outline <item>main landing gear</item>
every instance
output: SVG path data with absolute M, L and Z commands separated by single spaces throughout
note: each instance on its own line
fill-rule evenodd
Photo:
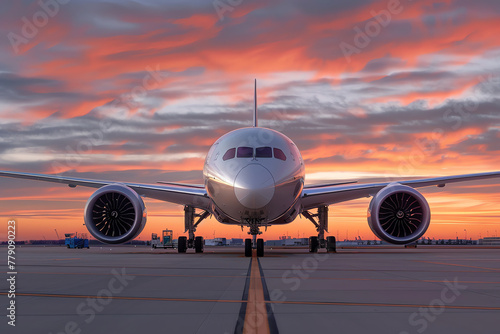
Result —
M 303 211 L 302 214 L 304 217 L 308 219 L 315 225 L 318 232 L 318 236 L 311 236 L 309 239 L 309 252 L 313 253 L 317 252 L 319 248 L 326 248 L 327 252 L 336 252 L 336 241 L 334 236 L 328 236 L 325 241 L 324 233 L 328 231 L 328 206 L 319 206 L 316 214 L 313 214 L 308 211 Z
M 185 231 L 183 232 L 188 232 L 189 239 L 185 236 L 180 236 L 178 239 L 178 253 L 185 253 L 188 248 L 194 248 L 196 253 L 203 253 L 204 247 L 204 241 L 203 237 L 199 236 L 195 237 L 196 227 L 206 218 L 211 214 L 207 211 L 203 211 L 202 213 L 196 213 L 195 208 L 191 206 L 185 206 L 184 210 L 185 212 Z M 195 223 L 195 218 L 198 218 L 196 222 Z
M 256 247 L 257 256 L 259 257 L 263 257 L 264 255 L 264 240 L 260 238 L 258 239 L 257 240 L 257 235 L 263 234 L 262 233 L 259 228 L 258 223 L 257 221 L 253 221 L 249 223 L 250 225 L 250 231 L 247 233 L 252 235 L 252 239 L 247 238 L 246 240 L 245 238 L 245 257 L 251 257 L 252 255 L 252 249 Z

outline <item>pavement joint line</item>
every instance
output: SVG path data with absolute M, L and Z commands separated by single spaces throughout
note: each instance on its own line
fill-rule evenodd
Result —
M 500 269 L 486 269 L 474 271 L 468 270 L 416 270 L 386 269 L 327 269 L 319 268 L 315 271 L 322 272 L 350 272 L 348 271 L 357 272 L 416 272 L 421 273 L 434 272 L 445 273 L 443 272 L 456 273 L 490 273 Z M 217 268 L 213 267 L 209 268 L 197 267 L 198 268 L 182 267 L 147 267 L 129 266 L 128 269 L 140 269 L 169 270 L 195 270 L 204 269 L 233 271 L 238 269 L 230 268 Z M 99 268 L 108 269 L 110 266 L 101 266 L 79 265 L 64 265 L 42 264 L 23 264 L 23 267 L 36 267 L 34 266 L 49 268 Z M 270 268 L 266 271 L 281 271 L 286 270 L 286 268 Z M 0 265 L 0 267 L 5 266 L 6 268 L 6 265 Z M 412 261 L 418 261 L 417 259 Z
M 155 277 L 182 277 L 205 278 L 245 278 L 245 275 L 190 275 L 160 274 L 138 274 L 134 273 L 134 276 Z M 109 276 L 113 276 L 113 273 L 87 273 L 89 272 L 81 273 L 76 273 L 54 272 L 22 272 L 22 274 L 35 274 L 58 275 L 74 275 L 81 276 L 79 275 Z
M 157 297 L 144 297 L 122 296 L 107 296 L 85 295 L 56 294 L 40 293 L 16 293 L 16 296 L 41 297 L 64 298 L 83 298 L 106 299 L 129 300 L 138 300 L 161 301 L 169 301 L 192 302 L 211 302 L 234 303 L 246 303 L 246 301 L 238 300 L 205 299 L 179 298 Z M 0 295 L 7 295 L 7 292 L 0 292 Z
M 275 317 L 273 311 L 273 304 L 267 302 L 271 301 L 271 300 L 264 273 L 261 263 L 259 258 L 257 257 L 260 275 L 261 275 L 261 279 L 263 288 L 264 298 L 266 302 L 266 308 L 268 321 L 270 332 L 272 334 L 278 334 L 279 332 Z
M 419 260 L 415 260 L 413 261 L 419 262 L 444 265 L 452 266 L 465 267 L 470 268 L 487 270 L 494 271 L 500 271 L 500 269 L 498 268 L 489 268 L 474 266 L 465 265 L 459 264 L 455 264 L 442 262 L 428 261 Z
M 500 307 L 476 306 L 444 305 L 402 304 L 378 303 L 347 302 L 309 301 L 290 301 L 263 301 L 267 304 L 280 304 L 303 305 L 345 306 L 363 306 L 372 307 L 376 306 L 381 307 L 394 307 L 417 308 L 425 307 L 426 308 L 434 308 L 480 310 L 487 310 L 500 311 Z M 41 297 L 64 298 L 84 298 L 107 299 L 130 300 L 170 301 L 189 302 L 210 302 L 233 303 L 241 303 L 245 305 L 249 302 L 246 300 L 231 300 L 209 299 L 172 298 L 156 297 L 140 297 L 114 296 L 110 297 L 106 296 L 86 295 L 53 294 L 37 293 L 17 293 L 16 296 Z M 0 292 L 0 295 L 7 295 L 9 292 Z
M 252 263 L 253 258 L 250 258 L 249 265 L 246 277 L 245 284 L 242 297 L 240 310 L 238 316 L 234 332 L 234 334 L 242 334 L 244 325 L 248 297 L 248 293 L 250 282 Z
M 443 309 L 441 308 L 450 309 L 456 309 L 479 310 L 491 310 L 496 311 L 500 310 L 500 307 L 474 306 L 441 305 L 405 304 L 371 303 L 364 303 L 342 302 L 326 302 L 304 301 L 269 301 L 266 303 L 277 304 L 285 304 L 306 305 L 347 306 L 367 306 L 371 307 L 375 306 L 384 307 L 395 307 L 418 308 L 432 308 Z
M 437 283 L 442 283 L 442 280 L 428 280 L 424 279 L 420 280 L 414 279 L 389 279 L 367 278 L 355 278 L 351 277 L 343 278 L 319 277 L 309 277 L 308 280 L 334 280 L 357 281 L 375 281 L 414 282 Z M 134 273 L 134 276 L 151 277 L 181 277 L 204 278 L 246 278 L 246 275 L 232 275 L 234 276 L 226 275 L 183 275 L 141 274 Z M 113 276 L 113 273 L 75 273 L 53 272 L 22 272 L 23 275 L 26 274 L 65 275 L 74 275 L 81 276 L 79 275 L 100 276 Z M 470 281 L 458 280 L 457 283 L 478 284 L 500 284 L 500 281 L 497 282 L 493 281 Z M 282 276 L 267 276 L 266 279 L 282 279 Z
M 143 269 L 164 270 L 201 270 L 199 269 L 206 270 L 204 269 L 211 270 L 225 270 L 230 271 L 241 270 L 241 268 L 214 267 L 199 267 L 195 268 L 187 267 L 166 267 L 132 266 L 127 266 L 128 269 L 138 269 L 145 270 Z M 51 263 L 37 264 L 23 264 L 23 267 L 34 267 L 55 268 L 94 268 L 109 269 L 109 265 L 61 265 L 55 265 Z M 7 265 L 0 265 L 0 267 L 7 267 Z

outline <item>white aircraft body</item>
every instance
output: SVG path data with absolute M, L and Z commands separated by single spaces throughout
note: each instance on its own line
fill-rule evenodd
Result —
M 415 241 L 424 235 L 430 223 L 430 210 L 426 198 L 414 188 L 430 186 L 442 187 L 448 183 L 477 180 L 500 177 L 500 172 L 494 172 L 380 183 L 356 184 L 352 181 L 309 186 L 304 185 L 305 174 L 304 163 L 299 150 L 290 138 L 276 131 L 258 126 L 257 121 L 256 92 L 253 127 L 237 129 L 222 136 L 211 147 L 206 157 L 203 172 L 204 184 L 197 185 L 162 182 L 158 184 L 144 184 L 86 179 L 61 176 L 5 171 L 0 171 L 0 176 L 61 183 L 74 187 L 79 186 L 99 188 L 88 200 L 84 213 L 85 224 L 91 234 L 100 241 L 111 244 L 124 243 L 138 236 L 145 226 L 147 214 L 142 196 L 184 205 L 185 217 L 185 231 L 189 234 L 178 238 L 178 252 L 186 252 L 186 248 L 194 248 L 196 252 L 203 252 L 203 237 L 195 237 L 196 226 L 211 214 L 221 223 L 249 227 L 253 240 L 245 240 L 245 256 L 251 256 L 252 247 L 257 248 L 257 256 L 264 256 L 264 245 L 262 239 L 255 240 L 262 227 L 291 223 L 300 213 L 316 226 L 318 236 L 309 237 L 309 251 L 316 252 L 320 247 L 335 251 L 335 237 L 329 237 L 325 240 L 324 234 L 328 229 L 328 205 L 364 197 L 372 197 L 368 210 L 368 224 L 375 235 L 382 240 L 395 244 L 407 244 Z

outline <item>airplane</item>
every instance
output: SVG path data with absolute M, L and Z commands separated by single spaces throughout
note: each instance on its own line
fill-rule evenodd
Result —
M 368 210 L 368 225 L 378 238 L 392 244 L 407 245 L 422 237 L 430 225 L 430 209 L 426 198 L 414 188 L 432 186 L 443 187 L 449 183 L 486 179 L 500 177 L 500 171 L 493 172 L 389 182 L 359 184 L 355 181 L 335 182 L 317 185 L 305 185 L 305 167 L 300 151 L 291 139 L 278 131 L 258 126 L 257 109 L 257 83 L 255 79 L 254 96 L 253 126 L 234 130 L 217 139 L 208 151 L 203 168 L 204 184 L 188 184 L 168 182 L 149 184 L 96 180 L 62 176 L 8 171 L 0 171 L 0 176 L 60 183 L 73 187 L 80 186 L 98 188 L 90 197 L 84 209 L 84 222 L 90 233 L 99 241 L 110 244 L 126 243 L 138 236 L 146 224 L 147 212 L 143 197 L 184 205 L 185 231 L 189 235 L 178 237 L 178 253 L 185 253 L 188 248 L 194 248 L 196 253 L 203 253 L 203 237 L 195 235 L 197 226 L 212 214 L 219 223 L 249 227 L 249 234 L 253 237 L 245 239 L 245 256 L 252 256 L 252 249 L 256 249 L 257 256 L 264 256 L 264 241 L 259 237 L 261 228 L 291 223 L 301 214 L 315 225 L 318 235 L 309 237 L 309 252 L 316 253 L 320 247 L 335 252 L 335 237 L 330 236 L 325 239 L 325 231 L 328 232 L 328 209 L 330 205 L 363 197 L 372 197 Z

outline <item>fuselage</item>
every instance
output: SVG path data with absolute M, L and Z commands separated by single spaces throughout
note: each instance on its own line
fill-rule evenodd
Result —
M 255 223 L 262 225 L 284 224 L 293 221 L 300 212 L 300 204 L 298 200 L 303 190 L 305 173 L 303 160 L 297 147 L 288 137 L 274 130 L 257 127 L 250 127 L 232 131 L 219 138 L 211 147 L 206 158 L 203 171 L 206 190 L 211 200 L 211 210 L 215 217 L 222 223 L 244 225 Z

